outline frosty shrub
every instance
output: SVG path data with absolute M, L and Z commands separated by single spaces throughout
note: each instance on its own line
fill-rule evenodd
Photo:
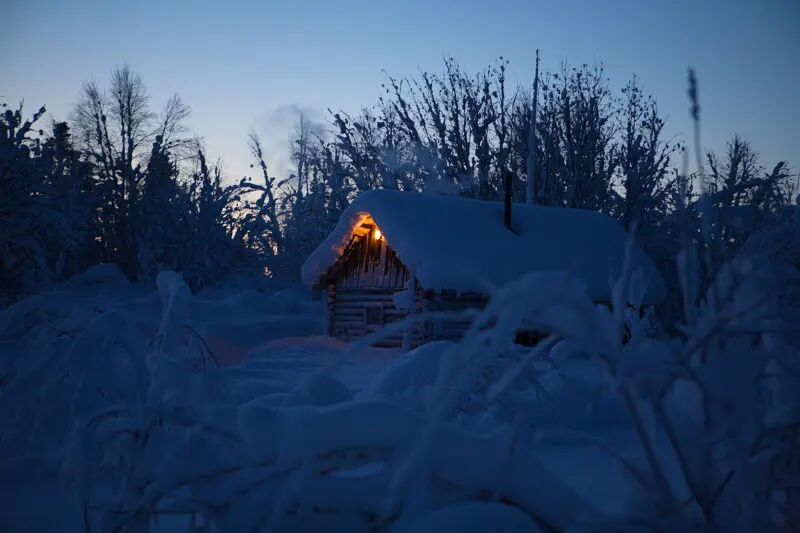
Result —
M 78 485 L 92 531 L 148 531 L 152 522 L 168 515 L 193 531 L 378 531 L 440 515 L 433 511 L 468 502 L 497 501 L 516 508 L 540 527 L 563 531 L 771 531 L 787 523 L 796 488 L 799 415 L 796 348 L 779 289 L 797 281 L 797 271 L 756 256 L 740 256 L 722 265 L 706 293 L 695 293 L 698 255 L 689 248 L 679 257 L 687 306 L 680 335 L 668 336 L 638 312 L 637 275 L 631 272 L 615 283 L 613 308 L 591 302 L 579 281 L 562 272 L 534 273 L 497 290 L 462 341 L 419 348 L 437 361 L 397 364 L 361 395 L 327 406 L 313 405 L 333 368 L 311 375 L 281 402 L 261 396 L 240 405 L 232 403 L 223 380 L 199 339 L 186 341 L 188 289 L 178 276 L 165 272 L 158 277 L 163 316 L 155 340 L 149 347 L 131 340 L 126 349 L 136 353 L 127 380 L 131 393 L 93 409 L 83 409 L 68 448 L 69 469 Z M 570 436 L 602 449 L 628 473 L 627 507 L 624 516 L 606 516 L 537 459 L 532 443 L 554 433 L 540 430 L 535 398 L 545 369 L 573 360 L 591 366 L 606 395 L 620 405 L 619 427 L 632 429 L 639 452 L 632 455 L 589 430 L 572 429 Z M 513 333 L 523 326 L 551 334 L 532 349 L 513 346 Z M 351 345 L 343 360 L 391 331 L 384 331 Z M 74 371 L 84 341 L 76 340 L 69 351 Z M 88 366 L 79 382 L 90 388 Z M 102 458 L 105 482 L 96 476 Z M 553 411 L 564 405 L 553 399 Z
M 22 107 L 13 111 L 3 104 L 0 116 L 0 206 L 0 306 L 6 305 L 56 279 L 65 261 L 64 253 L 74 246 L 75 228 L 71 227 L 67 216 L 58 204 L 47 156 L 50 147 L 42 144 L 39 135 L 44 133 L 33 128 L 45 112 L 44 106 L 28 120 L 24 119 Z

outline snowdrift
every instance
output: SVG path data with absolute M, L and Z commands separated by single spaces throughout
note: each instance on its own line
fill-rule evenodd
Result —
M 792 455 L 781 432 L 796 422 L 797 384 L 770 366 L 788 360 L 789 348 L 775 332 L 775 319 L 762 304 L 769 275 L 753 275 L 756 265 L 734 263 L 712 288 L 718 307 L 702 306 L 687 327 L 687 342 L 653 337 L 650 324 L 623 309 L 629 288 L 616 284 L 614 312 L 592 303 L 582 283 L 560 272 L 529 274 L 498 291 L 462 341 L 431 343 L 409 353 L 370 348 L 371 336 L 350 345 L 318 336 L 321 310 L 299 286 L 267 297 L 248 291 L 192 297 L 178 274 L 161 272 L 157 292 L 142 294 L 106 269 L 60 289 L 19 303 L 0 314 L 2 348 L 0 522 L 7 531 L 46 530 L 76 531 L 375 532 L 504 530 L 509 532 L 628 530 L 703 531 L 710 516 L 728 531 L 769 530 L 789 517 L 791 475 L 774 470 L 775 463 Z M 512 347 L 509 341 L 523 319 L 553 333 L 535 348 Z M 759 344 L 708 342 L 709 336 L 757 327 L 773 332 Z M 766 404 L 755 399 L 772 394 Z

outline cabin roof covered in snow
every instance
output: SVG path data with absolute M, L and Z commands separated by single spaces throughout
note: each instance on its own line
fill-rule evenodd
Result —
M 582 210 L 513 204 L 511 231 L 503 225 L 504 203 L 390 190 L 372 190 L 360 194 L 344 212 L 332 233 L 308 258 L 302 268 L 302 281 L 309 286 L 317 285 L 342 255 L 352 238 L 354 230 L 370 217 L 403 263 L 414 273 L 420 286 L 427 289 L 488 293 L 491 286 L 501 286 L 532 271 L 570 271 L 585 283 L 590 297 L 597 301 L 611 302 L 610 280 L 620 276 L 629 236 L 615 220 L 603 214 Z M 666 291 L 663 277 L 643 251 L 634 246 L 631 257 L 632 271 L 638 271 L 645 284 L 644 303 L 657 303 L 664 298 Z

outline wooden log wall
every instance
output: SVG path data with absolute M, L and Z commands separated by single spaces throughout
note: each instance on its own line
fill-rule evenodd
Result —
M 375 239 L 376 226 L 366 224 L 354 237 L 343 257 L 328 274 L 328 313 L 326 319 L 326 331 L 329 335 L 349 342 L 378 330 L 381 326 L 366 326 L 366 310 L 369 305 L 378 304 L 383 308 L 383 325 L 389 325 L 405 318 L 408 314 L 394 305 L 393 295 L 405 288 L 411 274 L 384 239 Z M 482 309 L 488 300 L 485 296 L 474 294 L 459 294 L 453 291 L 427 291 L 419 290 L 415 292 L 418 312 L 456 312 L 468 309 Z M 460 340 L 469 328 L 473 318 L 457 319 L 439 319 L 415 325 L 413 347 L 432 340 Z M 402 347 L 403 332 L 399 331 L 378 342 L 376 346 Z
M 325 290 L 324 331 L 324 335 L 333 336 L 333 317 L 332 313 L 335 294 L 336 289 L 334 285 L 330 283 Z
M 461 312 L 470 309 L 483 309 L 489 300 L 486 296 L 471 293 L 459 294 L 453 291 L 444 291 L 438 292 L 428 291 L 425 296 L 425 309 L 430 312 L 453 313 Z M 463 318 L 435 318 L 429 326 L 428 340 L 443 340 L 458 341 L 466 334 L 472 322 L 473 317 Z
M 335 286 L 339 289 L 403 289 L 409 278 L 409 272 L 397 255 L 386 243 L 385 239 L 375 240 L 373 228 L 367 235 L 356 237 L 350 246 L 335 275 Z
M 336 289 L 329 291 L 329 314 L 331 321 L 331 336 L 350 342 L 381 329 L 383 326 L 368 326 L 365 319 L 366 315 L 366 310 L 369 305 L 381 305 L 383 312 L 383 322 L 384 326 L 403 320 L 407 315 L 406 311 L 397 308 L 394 303 L 393 297 L 397 290 L 383 289 Z M 374 346 L 398 348 L 402 346 L 403 333 L 401 329 L 378 342 Z M 419 326 L 415 327 L 413 346 L 417 346 L 423 342 L 423 335 L 424 327 Z M 419 292 L 417 299 L 421 300 L 422 296 Z

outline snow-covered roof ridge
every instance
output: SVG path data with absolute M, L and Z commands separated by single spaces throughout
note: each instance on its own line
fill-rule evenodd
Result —
M 428 289 L 446 289 L 486 293 L 489 286 L 501 286 L 531 271 L 566 270 L 576 275 L 585 282 L 589 295 L 597 301 L 611 301 L 610 279 L 620 277 L 629 236 L 617 221 L 600 213 L 583 210 L 513 204 L 511 232 L 503 224 L 504 203 L 381 189 L 362 192 L 343 213 L 336 227 L 328 237 L 308 258 L 302 268 L 302 281 L 309 286 L 316 284 L 337 261 L 352 238 L 353 230 L 368 217 L 372 218 L 402 262 L 414 272 L 421 287 Z M 660 272 L 641 249 L 633 247 L 631 258 L 631 268 L 641 273 L 646 281 L 645 303 L 659 303 L 666 295 L 666 287 Z

